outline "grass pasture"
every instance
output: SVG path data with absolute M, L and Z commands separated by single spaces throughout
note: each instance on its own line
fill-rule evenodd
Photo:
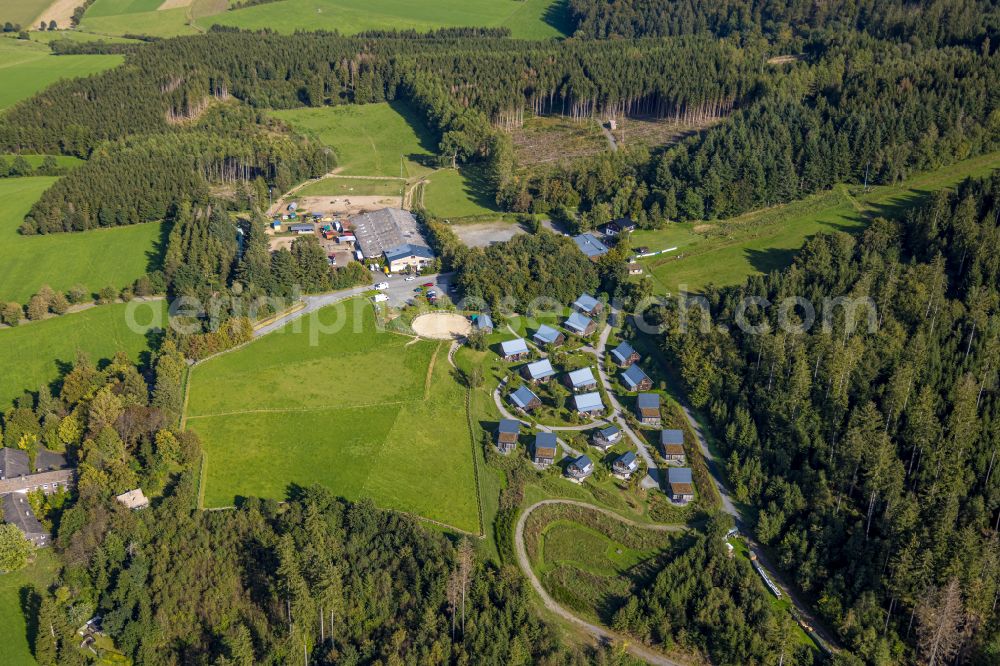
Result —
M 51 549 L 41 549 L 36 552 L 34 559 L 25 569 L 0 575 L 0 645 L 2 649 L 3 662 L 5 666 L 34 666 L 36 662 L 31 651 L 29 640 L 29 633 L 34 634 L 35 627 L 29 627 L 22 608 L 24 601 L 30 601 L 31 590 L 42 595 L 55 578 L 58 568 L 58 562 Z
M 155 11 L 163 2 L 163 0 L 97 0 L 86 12 L 86 17 L 93 18 Z
M 112 358 L 117 351 L 125 351 L 133 361 L 142 361 L 141 355 L 149 349 L 146 333 L 149 328 L 162 327 L 166 320 L 166 301 L 154 301 L 146 304 L 138 304 L 135 319 L 140 326 L 133 330 L 128 323 L 129 304 L 117 304 L 94 307 L 80 312 L 0 330 L 0 410 L 5 408 L 26 390 L 35 391 L 43 384 L 51 384 L 59 379 L 75 360 L 78 351 L 85 352 L 93 363 Z
M 402 178 L 425 175 L 431 171 L 435 157 L 435 140 L 418 115 L 405 103 L 392 102 L 361 105 L 348 105 L 275 111 L 271 114 L 288 123 L 296 130 L 316 139 L 333 150 L 336 159 L 331 168 L 337 166 L 339 175 L 358 176 L 400 177 L 402 157 Z
M 323 484 L 348 499 L 370 498 L 382 507 L 409 512 L 474 533 L 480 530 L 472 448 L 464 405 L 465 391 L 454 378 L 447 360 L 447 345 L 377 330 L 373 311 L 366 301 L 358 299 L 321 310 L 241 349 L 204 362 L 192 370 L 185 426 L 201 435 L 206 456 L 203 494 L 206 507 L 230 506 L 238 497 L 255 496 L 283 499 L 291 485 Z M 341 321 L 344 327 L 334 334 L 320 335 L 321 328 Z
M 388 179 L 342 178 L 334 176 L 325 178 L 309 184 L 295 192 L 295 196 L 307 197 L 314 196 L 323 196 L 340 197 L 353 195 L 358 196 L 400 196 L 404 182 L 397 179 Z
M 95 292 L 106 286 L 124 287 L 160 263 L 159 244 L 164 230 L 162 225 L 155 223 L 89 231 L 30 236 L 20 235 L 17 230 L 32 204 L 56 179 L 50 177 L 0 178 L 0 301 L 16 301 L 24 304 L 44 283 L 59 291 L 66 291 L 78 283 Z
M 34 22 L 51 3 L 52 0 L 4 0 L 0 5 L 0 24 L 7 22 L 23 26 L 22 28 L 28 29 L 34 26 Z
M 352 34 L 366 30 L 389 29 L 427 31 L 444 27 L 509 27 L 514 38 L 543 39 L 564 36 L 568 29 L 564 0 L 284 0 L 227 12 L 203 19 L 198 23 L 205 28 L 218 24 L 256 30 L 265 28 L 289 34 L 297 30 L 336 30 L 344 34 Z M 126 2 L 130 0 L 112 0 L 116 2 Z
M 46 45 L 32 41 L 0 38 L 0 111 L 31 96 L 61 79 L 85 76 L 103 71 L 118 65 L 124 60 L 120 55 L 71 55 L 57 56 L 52 54 Z
M 422 185 L 423 190 L 422 195 L 423 204 L 430 214 L 444 218 L 457 218 L 491 216 L 499 217 L 500 213 L 495 204 L 494 196 L 478 168 L 472 166 L 459 169 L 441 169 L 428 176 L 428 182 Z
M 707 223 L 677 223 L 660 230 L 634 232 L 631 247 L 648 246 L 653 251 L 676 247 L 674 252 L 641 260 L 645 273 L 652 276 L 657 293 L 674 293 L 682 287 L 695 293 L 711 283 L 724 286 L 741 283 L 748 275 L 770 272 L 790 265 L 796 253 L 809 237 L 821 232 L 845 231 L 855 233 L 865 228 L 871 219 L 878 216 L 900 216 L 908 208 L 918 204 L 931 192 L 953 186 L 967 177 L 981 177 L 1000 166 L 1000 152 L 974 158 L 930 172 L 915 175 L 901 185 L 873 187 L 863 194 L 860 187 L 841 185 L 796 202 L 752 212 L 732 219 Z
M 106 0 L 99 0 L 84 16 L 79 27 L 82 31 L 107 35 L 145 35 L 166 38 L 177 36 L 198 34 L 200 30 L 190 25 L 189 6 L 163 10 L 154 9 L 147 11 L 131 11 L 123 13 L 94 14 L 93 10 Z M 137 8 L 148 5 L 147 0 L 136 0 L 131 4 L 114 0 L 115 3 L 130 9 L 132 5 Z M 106 11 L 114 11 L 110 5 Z

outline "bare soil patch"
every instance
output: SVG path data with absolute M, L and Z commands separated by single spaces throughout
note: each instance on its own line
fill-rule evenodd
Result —
M 684 138 L 713 126 L 723 121 L 725 117 L 712 118 L 703 122 L 680 122 L 670 119 L 658 119 L 650 117 L 629 117 L 617 120 L 617 128 L 613 133 L 619 144 L 623 146 L 640 145 L 651 147 L 667 145 L 677 142 Z
M 596 122 L 590 118 L 578 121 L 558 116 L 539 116 L 526 119 L 523 126 L 512 133 L 517 163 L 521 165 L 528 166 L 557 163 L 597 154 L 608 149 L 608 143 Z
M 487 247 L 495 243 L 509 241 L 517 235 L 525 233 L 524 229 L 518 224 L 511 222 L 489 222 L 485 223 L 463 224 L 452 225 L 452 229 L 462 243 L 469 247 Z
M 418 316 L 411 324 L 412 329 L 421 337 L 433 339 L 453 339 L 467 335 L 471 332 L 471 322 L 464 316 L 453 313 L 436 312 Z
M 334 216 L 347 217 L 362 213 L 375 211 L 387 207 L 400 207 L 400 197 L 374 196 L 360 196 L 338 197 L 321 196 L 299 197 L 292 196 L 281 200 L 271 207 L 270 212 L 271 216 L 283 214 L 289 202 L 297 201 L 299 211 L 317 212 Z

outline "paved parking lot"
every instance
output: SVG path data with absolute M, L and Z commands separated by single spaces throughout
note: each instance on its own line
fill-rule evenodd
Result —
M 416 289 L 424 284 L 432 283 L 435 285 L 430 289 L 435 289 L 439 294 L 454 297 L 455 295 L 450 292 L 451 280 L 454 274 L 448 273 L 431 276 L 417 276 L 413 281 L 406 281 L 404 276 L 394 276 L 386 277 L 380 274 L 373 274 L 376 283 L 382 281 L 388 282 L 390 286 L 385 292 L 389 297 L 389 304 L 394 307 L 403 307 L 411 300 L 418 296 Z
M 462 243 L 469 247 L 486 247 L 495 243 L 507 241 L 519 234 L 525 233 L 524 229 L 518 224 L 514 222 L 488 222 L 490 223 L 456 224 L 450 226 Z

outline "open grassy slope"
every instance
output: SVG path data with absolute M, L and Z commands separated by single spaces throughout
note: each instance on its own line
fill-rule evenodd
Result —
M 481 170 L 474 166 L 458 169 L 442 169 L 431 174 L 423 188 L 423 206 L 434 216 L 446 218 L 456 218 L 492 215 L 499 215 L 499 210 L 495 204 L 494 194 L 483 177 Z
M 59 379 L 74 361 L 78 351 L 84 351 L 94 363 L 112 358 L 117 351 L 126 351 L 133 360 L 141 361 L 141 355 L 149 349 L 146 333 L 150 324 L 165 325 L 166 301 L 138 304 L 135 318 L 140 326 L 133 330 L 129 325 L 127 316 L 129 304 L 105 305 L 37 322 L 27 323 L 17 327 L 0 329 L 0 409 L 4 409 L 25 390 L 36 391 L 42 384 L 50 384 Z
M 656 291 L 676 293 L 682 286 L 689 291 L 697 291 L 709 284 L 726 285 L 738 284 L 751 274 L 769 272 L 789 265 L 797 251 L 808 237 L 824 231 L 860 231 L 874 216 L 897 216 L 935 190 L 950 187 L 968 177 L 980 177 L 1000 166 L 1000 152 L 968 160 L 930 172 L 915 175 L 901 185 L 874 187 L 864 194 L 859 186 L 841 186 L 792 203 L 752 212 L 729 220 L 706 223 L 672 224 L 661 230 L 635 232 L 631 247 L 647 246 L 653 251 L 674 247 L 677 251 L 640 261 L 646 273 L 653 276 Z
M 376 29 L 410 29 L 425 31 L 443 27 L 473 26 L 508 27 L 515 38 L 540 39 L 563 36 L 567 28 L 563 0 L 282 0 L 275 2 L 224 13 L 201 19 L 199 25 L 206 27 L 217 24 L 253 29 L 265 28 L 288 33 L 298 30 L 335 30 L 347 34 Z
M 50 548 L 36 551 L 35 560 L 24 569 L 12 573 L 0 574 L 0 652 L 4 666 L 34 666 L 36 662 L 32 654 L 29 639 L 29 633 L 34 634 L 35 628 L 29 626 L 22 610 L 22 600 L 30 600 L 32 590 L 39 594 L 43 593 L 54 580 L 57 572 L 58 563 Z
M 80 55 L 54 56 L 46 45 L 27 40 L 0 38 L 0 111 L 34 94 L 61 79 L 89 75 L 114 67 L 123 61 L 122 56 L 112 55 Z
M 0 179 L 0 301 L 14 300 L 23 303 L 45 283 L 58 291 L 66 291 L 78 283 L 95 292 L 106 286 L 125 287 L 159 263 L 159 243 L 164 229 L 157 223 L 73 233 L 64 233 L 36 236 L 23 236 L 16 231 L 33 202 L 57 179 L 46 177 Z
M 39 17 L 44 10 L 51 4 L 52 0 L 3 0 L 0 4 L 0 25 L 9 22 L 27 29 L 34 26 L 35 19 Z
M 333 150 L 331 168 L 338 167 L 338 174 L 355 176 L 410 177 L 426 174 L 431 170 L 436 142 L 427 128 L 409 106 L 401 102 L 312 108 L 273 111 L 273 115 L 287 122 L 296 130 L 316 139 Z
M 450 373 L 446 345 L 376 330 L 371 304 L 358 299 L 340 307 L 334 305 L 234 352 L 211 359 L 192 369 L 185 426 L 201 435 L 206 457 L 204 500 L 208 507 L 231 505 L 240 495 L 284 499 L 290 485 L 322 484 L 350 499 L 369 497 L 384 507 L 415 513 L 475 533 L 479 527 L 472 449 L 464 407 L 464 391 Z M 317 332 L 340 321 L 343 327 L 332 335 Z

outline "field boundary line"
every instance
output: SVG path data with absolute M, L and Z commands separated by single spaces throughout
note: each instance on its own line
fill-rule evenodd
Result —
M 246 414 L 265 413 L 304 413 L 318 411 L 329 411 L 330 406 L 319 406 L 321 407 L 283 408 L 265 408 L 242 410 L 195 415 L 186 417 L 186 421 L 217 417 L 233 416 Z M 342 407 L 338 407 L 339 411 L 353 410 L 386 405 L 404 405 L 420 401 L 416 399 L 411 400 L 385 401 L 374 403 L 368 403 L 361 405 L 355 405 Z
M 442 343 L 439 341 L 431 358 L 425 378 L 424 389 L 424 395 L 423 400 L 425 401 L 429 400 L 432 380 L 438 354 Z
M 465 405 L 470 442 L 472 448 L 473 466 L 479 524 L 479 538 L 484 540 L 486 536 L 485 527 L 485 521 L 482 494 L 482 486 L 480 481 L 479 458 L 474 433 L 471 410 L 471 388 L 466 388 Z

